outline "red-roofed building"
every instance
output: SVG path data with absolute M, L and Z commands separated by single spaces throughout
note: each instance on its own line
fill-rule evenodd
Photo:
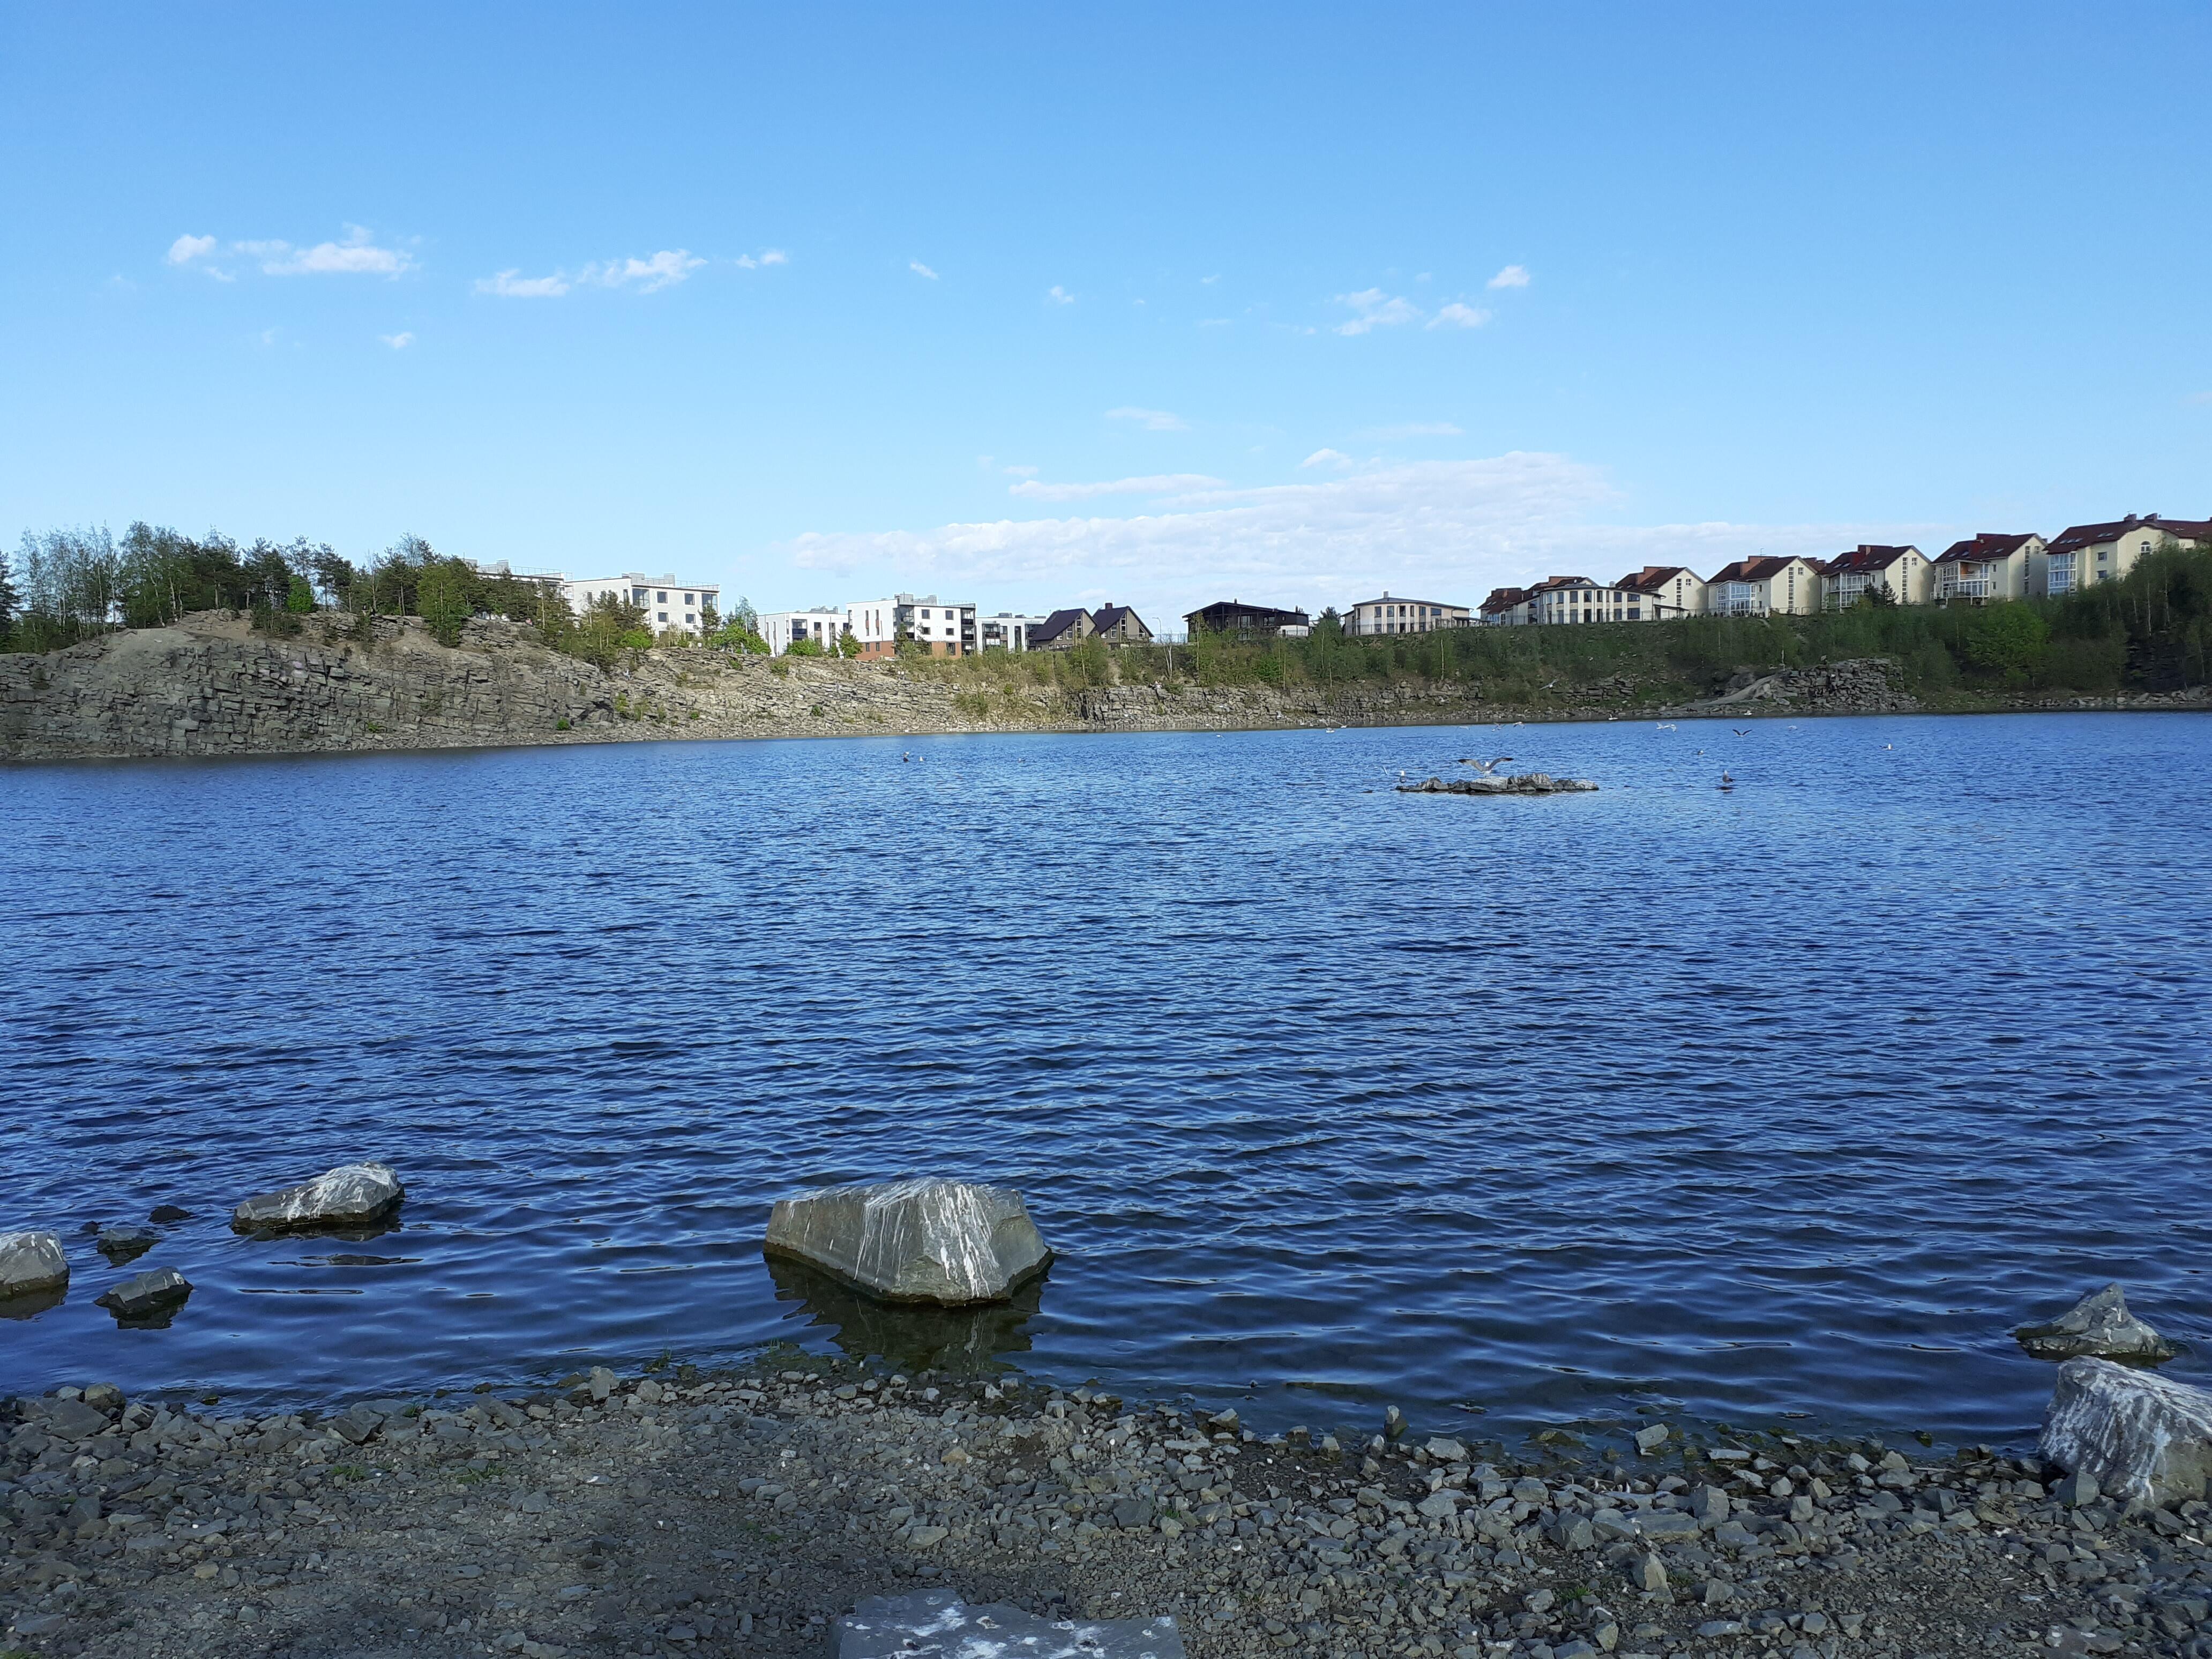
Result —
M 1488 626 L 1526 624 L 1528 621 L 1528 594 L 1527 589 L 1509 586 L 1494 589 L 1482 602 L 1478 611 L 1480 624 Z
M 2111 521 L 2069 526 L 2030 562 L 2030 591 L 2040 596 L 2057 597 L 2100 582 L 2123 579 L 2143 556 L 2170 544 L 2212 546 L 2212 521 L 2170 520 L 2154 514 Z
M 1856 549 L 1827 562 L 1821 568 L 1821 606 L 1827 611 L 1848 610 L 1871 592 L 1885 592 L 1892 602 L 1901 605 L 1926 603 L 1930 596 L 1929 562 L 1916 546 L 1859 544 Z
M 1934 600 L 1945 604 L 1958 602 L 1974 604 L 2026 599 L 2030 592 L 2030 572 L 2035 556 L 2045 549 L 2042 538 L 2033 533 L 1982 532 L 1955 543 L 1937 557 L 1933 566 Z
M 1811 614 L 1821 607 L 1822 570 L 1811 561 L 1797 556 L 1765 556 L 1735 562 L 1723 568 L 1706 583 L 1706 608 L 1709 614 L 1754 617 L 1772 613 Z
M 1632 596 L 1628 606 L 1628 620 L 1661 620 L 1699 614 L 1705 610 L 1705 581 L 1685 567 L 1647 565 L 1638 572 L 1623 576 L 1614 586 Z

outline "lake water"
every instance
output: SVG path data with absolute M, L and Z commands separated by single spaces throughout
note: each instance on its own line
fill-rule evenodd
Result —
M 1230 1404 L 1266 1424 L 1372 1425 L 1385 1401 L 1480 1437 L 1654 1409 L 1675 1420 L 1890 1430 L 2019 1444 L 2033 1434 L 2052 1379 L 2007 1333 L 2113 1278 L 2167 1334 L 2195 1345 L 2170 1371 L 2204 1382 L 2211 1348 L 2212 718 L 2085 715 L 1702 723 L 638 745 L 0 771 L 0 1224 L 62 1230 L 76 1273 L 65 1303 L 0 1323 L 0 1393 L 73 1381 L 216 1392 L 240 1405 L 556 1376 L 590 1363 L 735 1358 L 778 1338 Z M 757 1246 L 772 1199 L 814 1183 L 945 1171 L 1018 1185 L 1060 1258 L 1024 1305 L 982 1318 L 893 1319 L 764 1263 Z M 368 1241 L 240 1239 L 224 1224 L 238 1199 L 362 1156 L 391 1160 L 410 1188 L 402 1227 Z M 1530 767 L 1600 778 L 1599 793 L 1524 799 L 1401 796 L 1389 785 L 1508 751 Z M 121 1329 L 93 1299 L 123 1273 L 168 1263 L 198 1287 L 167 1329 Z M 133 1268 L 111 1268 L 81 1229 L 171 1203 L 193 1213 Z

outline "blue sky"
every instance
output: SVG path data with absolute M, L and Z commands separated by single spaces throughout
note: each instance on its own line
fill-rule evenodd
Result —
M 1917 540 L 2152 511 L 2212 515 L 2212 119 L 2190 80 L 2212 57 L 2212 13 L 2201 5 L 2059 6 L 958 8 L 15 6 L 1 10 L 0 531 L 136 520 L 377 550 L 411 530 L 447 551 L 579 574 L 670 569 L 775 606 L 931 589 L 995 610 L 1132 601 L 1158 621 L 1216 596 L 1320 605 L 1391 592 L 1464 602 L 1530 575 Z

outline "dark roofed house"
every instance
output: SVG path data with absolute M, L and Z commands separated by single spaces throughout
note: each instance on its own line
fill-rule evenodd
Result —
M 1481 624 L 1489 626 L 1527 624 L 1529 620 L 1528 592 L 1522 587 L 1500 587 L 1493 590 L 1482 602 L 1478 612 Z
M 1992 599 L 2018 599 L 2028 597 L 2038 556 L 2045 550 L 2042 538 L 2032 533 L 1982 532 L 1954 543 L 1935 560 L 1933 568 L 1934 599 L 1943 604 L 1961 601 L 1979 604 Z
M 1622 577 L 1615 586 L 1619 589 L 1644 597 L 1647 620 L 1656 620 L 1698 614 L 1705 610 L 1705 582 L 1686 567 L 1648 565 L 1638 572 Z
M 1771 614 L 1808 614 L 1819 609 L 1823 576 L 1814 562 L 1799 556 L 1768 556 L 1733 562 L 1708 580 L 1706 609 L 1711 615 L 1754 616 Z
M 1109 604 L 1100 608 L 1091 617 L 1093 633 L 1110 644 L 1131 644 L 1148 642 L 1152 638 L 1152 631 L 1132 608 Z
M 1205 633 L 1243 636 L 1272 636 L 1285 627 L 1309 628 L 1310 620 L 1305 611 L 1243 604 L 1231 599 L 1215 603 L 1185 615 L 1187 628 L 1191 635 Z
M 1821 564 L 1821 606 L 1827 611 L 1850 610 L 1870 592 L 1886 594 L 1891 602 L 1900 605 L 1925 603 L 1929 596 L 1929 561 L 1916 546 L 1863 544 Z
M 2120 580 L 2149 553 L 2175 544 L 2212 547 L 2212 521 L 2171 520 L 2154 514 L 2138 516 L 2131 514 L 2120 520 L 2069 526 L 2033 561 L 2031 591 L 2052 598 L 2101 581 Z
M 1067 649 L 1090 637 L 1095 630 L 1091 614 L 1079 608 L 1058 610 L 1049 615 L 1043 623 L 1030 629 L 1028 636 L 1029 648 L 1032 650 Z

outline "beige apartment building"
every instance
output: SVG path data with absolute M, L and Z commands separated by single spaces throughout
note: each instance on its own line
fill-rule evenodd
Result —
M 2057 597 L 2094 584 L 2123 579 L 2144 556 L 2171 544 L 2212 546 L 2212 521 L 2175 520 L 2153 514 L 2139 516 L 2131 514 L 2121 520 L 2069 526 L 2029 561 L 2029 590 L 2040 597 Z
M 1871 592 L 1885 593 L 1893 604 L 1915 605 L 1929 602 L 1931 590 L 1930 561 L 1915 546 L 1863 544 L 1826 562 L 1820 568 L 1821 608 L 1830 611 L 1849 610 Z
M 1735 562 L 1723 568 L 1706 584 L 1706 608 L 1709 614 L 1755 617 L 1771 613 L 1813 614 L 1821 606 L 1821 573 L 1809 560 L 1796 556 L 1767 556 Z
M 1932 598 L 1936 602 L 1984 604 L 1992 600 L 2021 599 L 2029 596 L 2031 571 L 2036 556 L 2045 550 L 2042 538 L 2031 533 L 1984 532 L 1953 544 L 1934 562 Z
M 1431 601 L 1411 600 L 1390 595 L 1387 591 L 1378 599 L 1357 603 L 1347 610 L 1342 620 L 1346 633 L 1354 635 L 1374 635 L 1423 632 L 1470 625 L 1474 618 L 1468 607 Z
M 1706 583 L 1693 572 L 1685 567 L 1647 566 L 1636 573 L 1622 577 L 1615 587 L 1641 599 L 1640 605 L 1634 596 L 1629 601 L 1627 620 L 1662 620 L 1702 613 L 1705 608 Z

